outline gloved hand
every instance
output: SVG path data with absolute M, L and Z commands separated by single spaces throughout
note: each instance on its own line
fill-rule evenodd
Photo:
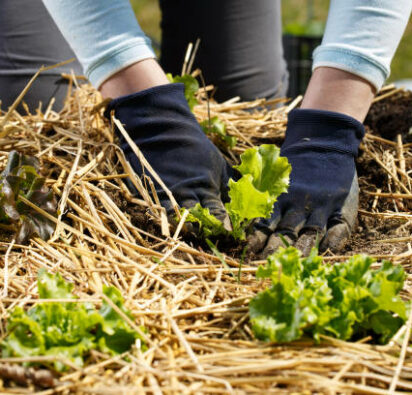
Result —
M 292 166 L 290 187 L 287 194 L 281 195 L 276 203 L 272 217 L 257 224 L 255 233 L 248 239 L 250 248 L 256 252 L 263 251 L 262 255 L 266 257 L 284 244 L 278 234 L 284 235 L 286 240 L 300 249 L 307 255 L 316 242 L 320 240 L 320 249 L 339 250 L 349 236 L 356 221 L 359 189 L 355 164 L 359 145 L 364 133 L 363 125 L 353 118 L 343 114 L 326 111 L 306 109 L 294 109 L 289 115 L 285 141 L 281 149 L 281 155 L 287 157 Z
M 199 202 L 204 207 L 209 208 L 211 213 L 227 224 L 228 218 L 222 202 L 222 198 L 226 199 L 227 185 L 231 169 L 218 150 L 205 135 L 189 108 L 184 95 L 184 84 L 168 84 L 151 88 L 137 93 L 112 100 L 105 112 L 106 117 L 110 117 L 111 110 L 115 110 L 115 117 L 120 120 L 124 127 L 150 164 L 173 194 L 179 205 L 188 208 Z M 119 132 L 121 146 L 128 160 L 138 175 L 142 175 L 142 167 L 139 160 Z M 169 215 L 174 215 L 170 200 L 160 186 L 154 182 L 160 202 L 166 209 Z M 146 170 L 145 174 L 150 175 Z

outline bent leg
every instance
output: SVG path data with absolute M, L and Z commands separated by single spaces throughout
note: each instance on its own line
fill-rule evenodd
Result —
M 69 59 L 75 56 L 45 8 L 41 0 L 3 0 L 1 4 L 0 21 L 0 98 L 3 110 L 8 108 L 20 93 L 32 76 L 43 65 L 52 65 Z M 70 73 L 72 69 L 77 74 L 82 74 L 81 67 L 77 61 L 64 66 L 42 73 L 35 82 L 24 98 L 31 111 L 38 107 L 40 100 L 46 107 L 53 96 L 56 100 L 54 109 L 61 109 L 66 93 L 67 83 L 61 79 L 60 73 Z
M 217 88 L 215 98 L 220 101 L 239 96 L 244 100 L 252 100 L 259 97 L 271 98 L 285 95 L 287 88 L 287 77 L 286 64 L 283 57 L 280 0 L 262 0 L 250 1 L 228 0 L 160 0 L 162 15 L 162 35 L 161 64 L 165 71 L 175 74 L 180 74 L 188 43 L 201 39 L 199 50 L 193 67 L 202 69 L 206 83 L 213 83 Z

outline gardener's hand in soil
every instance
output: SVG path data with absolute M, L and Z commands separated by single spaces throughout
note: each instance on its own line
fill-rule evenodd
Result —
M 281 195 L 276 205 L 271 219 L 262 221 L 257 225 L 255 233 L 249 238 L 249 245 L 252 250 L 266 256 L 272 253 L 283 244 L 280 234 L 307 255 L 318 240 L 322 251 L 328 248 L 335 251 L 340 249 L 350 234 L 356 220 L 358 205 L 358 184 L 355 163 L 359 145 L 365 131 L 359 120 L 364 118 L 373 95 L 372 88 L 361 79 L 344 72 L 327 70 L 325 75 L 333 79 L 324 78 L 316 81 L 317 69 L 306 94 L 309 98 L 301 106 L 306 108 L 294 110 L 290 113 L 285 141 L 281 149 L 281 154 L 287 157 L 292 166 L 291 180 L 288 193 Z M 363 103 L 357 104 L 358 96 L 350 100 L 346 97 L 341 97 L 341 101 L 331 98 L 325 102 L 325 98 L 355 94 L 358 92 Z M 317 90 L 312 94 L 314 76 Z M 337 84 L 339 89 L 330 89 Z M 322 93 L 325 84 L 328 89 Z M 346 114 L 356 115 L 356 119 Z M 348 85 L 350 92 L 345 92 Z M 335 113 L 334 108 L 341 110 Z M 335 79 L 343 78 L 340 82 Z
M 321 247 L 336 249 L 349 236 L 357 215 L 358 201 L 358 185 L 355 164 L 359 143 L 363 135 L 363 126 L 353 118 L 338 113 L 316 110 L 297 109 L 290 112 L 285 141 L 281 149 L 281 155 L 287 157 L 292 166 L 291 183 L 287 194 L 282 194 L 277 202 L 271 219 L 263 221 L 257 225 L 257 230 L 251 241 L 252 248 L 259 249 L 267 242 L 263 255 L 272 254 L 283 243 L 277 233 L 282 234 L 306 254 L 316 241 L 317 236 L 322 242 Z
M 205 135 L 189 108 L 184 95 L 184 84 L 165 84 L 152 87 L 133 94 L 119 97 L 111 101 L 106 111 L 107 116 L 114 110 L 115 115 L 124 126 L 129 135 L 142 152 L 146 159 L 173 194 L 179 205 L 186 207 L 194 206 L 198 202 L 204 207 L 229 226 L 229 222 L 222 200 L 226 193 L 227 185 L 231 169 L 218 150 Z M 142 175 L 143 171 L 139 160 L 124 138 L 120 136 L 121 146 L 127 158 L 138 175 Z M 157 194 L 161 203 L 170 215 L 174 217 L 174 212 L 170 201 L 163 189 L 155 182 Z M 151 175 L 146 169 L 145 174 Z

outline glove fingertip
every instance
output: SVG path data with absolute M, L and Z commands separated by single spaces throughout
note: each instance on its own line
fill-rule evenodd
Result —
M 268 238 L 267 234 L 266 233 L 259 230 L 257 230 L 247 238 L 247 244 L 251 252 L 256 253 L 262 250 Z
M 315 247 L 318 241 L 322 236 L 322 232 L 317 231 L 313 230 L 311 230 L 304 233 L 300 236 L 295 244 L 295 247 L 301 251 L 303 256 L 308 257 L 313 247 Z
M 327 232 L 320 245 L 320 250 L 323 251 L 330 249 L 333 253 L 343 249 L 351 233 L 349 226 L 346 222 L 341 222 L 331 227 Z
M 267 244 L 261 255 L 261 259 L 265 259 L 270 255 L 271 255 L 275 252 L 281 247 L 285 247 L 284 239 L 285 240 L 286 240 L 289 245 L 293 245 L 294 244 L 294 240 L 289 236 L 285 234 L 283 234 L 283 241 L 282 238 L 277 234 L 272 234 L 269 239 Z
M 229 232 L 233 230 L 231 222 L 227 212 L 221 200 L 219 199 L 211 199 L 203 201 L 203 205 L 204 207 L 209 209 L 209 212 L 222 222 L 223 225 L 225 229 Z

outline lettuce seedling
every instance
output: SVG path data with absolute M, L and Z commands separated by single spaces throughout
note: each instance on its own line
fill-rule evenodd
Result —
M 206 120 L 200 123 L 200 127 L 201 126 L 205 134 L 212 135 L 217 137 L 217 144 L 222 147 L 232 149 L 236 146 L 237 142 L 237 138 L 233 136 L 228 135 L 226 129 L 226 125 L 216 116 Z
M 229 180 L 229 193 L 230 200 L 225 206 L 232 224 L 232 231 L 227 231 L 220 220 L 213 216 L 207 208 L 203 208 L 199 203 L 189 210 L 187 221 L 198 223 L 205 237 L 225 235 L 229 235 L 238 240 L 244 240 L 254 220 L 258 218 L 270 218 L 274 205 L 279 195 L 287 191 L 291 167 L 286 157 L 281 157 L 279 148 L 273 145 L 266 144 L 258 147 L 250 148 L 241 155 L 241 164 L 233 167 L 243 176 L 237 181 Z
M 72 294 L 73 285 L 67 282 L 58 274 L 54 275 L 41 270 L 38 276 L 38 290 L 40 299 L 67 299 L 69 302 L 52 302 L 40 303 L 25 311 L 20 307 L 15 307 L 10 316 L 7 326 L 8 336 L 0 343 L 3 357 L 55 356 L 56 360 L 51 365 L 57 371 L 63 371 L 67 369 L 66 365 L 60 361 L 56 358 L 65 359 L 69 360 L 78 367 L 82 367 L 86 358 L 92 349 L 115 355 L 128 351 L 138 338 L 142 340 L 137 332 L 130 327 L 109 304 L 103 301 L 101 308 L 97 310 L 89 303 L 82 303 L 76 302 L 76 297 Z M 130 313 L 123 305 L 123 299 L 118 288 L 104 286 L 103 293 L 126 315 L 131 317 Z
M 188 103 L 190 110 L 192 111 L 195 105 L 199 103 L 196 97 L 196 94 L 199 89 L 199 83 L 195 78 L 188 74 L 182 76 L 176 75 L 178 76 L 173 76 L 168 72 L 167 77 L 171 83 L 183 83 L 185 87 L 185 97 Z
M 373 259 L 364 255 L 356 255 L 343 262 L 332 265 L 324 263 L 316 248 L 312 249 L 311 254 L 304 259 L 295 247 L 279 248 L 276 253 L 268 257 L 266 266 L 258 268 L 256 277 L 260 279 L 271 279 L 272 286 L 260 292 L 250 301 L 249 309 L 253 332 L 258 339 L 275 342 L 286 342 L 298 339 L 305 334 L 319 341 L 322 334 L 345 340 L 371 335 L 381 343 L 387 343 L 405 322 L 407 318 L 407 305 L 401 298 L 399 293 L 403 287 L 405 276 L 403 268 L 399 265 L 394 265 L 385 260 L 378 270 L 371 270 Z
M 45 185 L 45 179 L 39 176 L 39 163 L 36 158 L 28 156 L 12 151 L 9 155 L 6 167 L 0 175 L 0 223 L 12 230 L 16 232 L 16 242 L 20 244 L 27 242 L 30 237 L 38 236 L 45 240 L 49 239 L 55 228 L 55 224 L 51 221 L 24 203 L 21 198 L 22 196 L 51 215 L 56 215 L 56 209 L 57 205 L 56 200 L 53 194 Z

